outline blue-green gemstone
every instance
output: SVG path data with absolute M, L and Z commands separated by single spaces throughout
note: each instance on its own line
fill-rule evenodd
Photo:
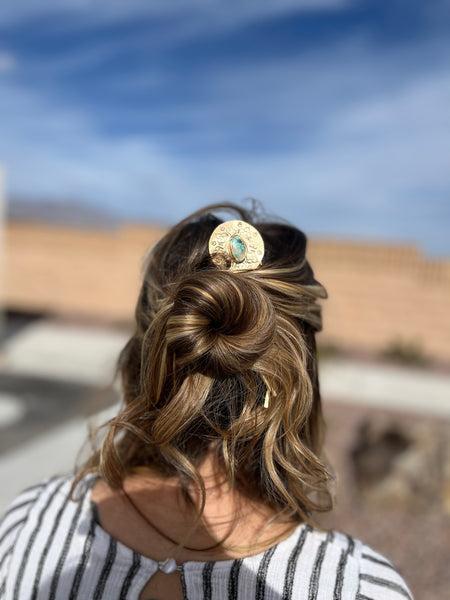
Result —
M 231 253 L 235 261 L 239 263 L 245 259 L 247 250 L 246 246 L 244 242 L 240 237 L 236 235 L 231 239 L 230 244 Z

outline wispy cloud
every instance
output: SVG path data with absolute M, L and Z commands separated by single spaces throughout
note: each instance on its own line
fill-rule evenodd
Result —
M 287 1 L 278 3 L 244 2 L 230 31 L 237 30 L 247 17 L 254 24 L 244 53 L 233 55 L 226 35 L 224 48 L 212 37 L 203 17 L 193 18 L 190 26 L 203 34 L 191 41 L 184 24 L 174 37 L 157 36 L 146 41 L 145 28 L 129 26 L 125 40 L 107 28 L 85 39 L 71 38 L 70 52 L 63 44 L 58 52 L 51 52 L 51 45 L 39 57 L 18 46 L 18 67 L 4 78 L 0 106 L 2 121 L 0 160 L 7 165 L 8 187 L 13 195 L 79 199 L 128 215 L 170 221 L 208 201 L 253 196 L 312 232 L 413 239 L 435 252 L 450 252 L 448 239 L 450 175 L 449 160 L 450 45 L 444 31 L 389 43 L 376 39 L 369 22 L 349 29 L 345 35 L 320 34 L 313 40 L 295 40 L 283 50 L 267 52 L 267 44 L 274 43 L 271 31 L 255 24 L 266 12 L 306 8 L 312 3 Z M 175 10 L 170 29 L 179 27 L 178 3 L 136 3 L 144 14 Z M 214 10 L 217 17 L 224 3 L 190 0 L 189 6 Z M 319 6 L 342 10 L 346 2 L 322 2 Z M 68 5 L 84 12 L 91 3 L 72 1 Z M 124 9 L 124 3 L 112 3 L 108 18 Z M 281 33 L 291 31 L 289 19 L 280 25 Z M 42 10 L 51 10 L 50 3 L 38 3 Z
M 210 17 L 214 14 L 229 18 L 236 22 L 240 20 L 248 21 L 256 18 L 267 17 L 294 10 L 318 11 L 318 10 L 339 8 L 348 5 L 352 0 L 240 0 L 240 2 L 226 2 L 222 0 L 153 0 L 136 0 L 126 3 L 121 0 L 66 0 L 62 3 L 55 4 L 54 0 L 16 0 L 12 2 L 4 3 L 0 21 L 10 23 L 18 20 L 38 18 L 44 16 L 59 14 L 64 15 L 84 15 L 88 18 L 90 23 L 99 21 L 110 22 L 117 19 L 130 18 L 135 16 L 156 18 L 176 15 L 181 12 L 187 14 L 193 11 L 202 12 Z
M 16 67 L 17 63 L 16 59 L 12 53 L 5 51 L 0 50 L 0 73 L 7 73 L 12 71 Z

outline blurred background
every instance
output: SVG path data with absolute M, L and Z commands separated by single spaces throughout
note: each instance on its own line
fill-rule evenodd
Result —
M 136 0 L 130 3 L 113 0 L 17 0 L 2 5 L 0 24 L 0 472 L 0 511 L 25 486 L 56 472 L 71 470 L 86 433 L 86 419 L 100 423 L 114 413 L 119 399 L 111 384 L 116 357 L 131 331 L 142 254 L 169 226 L 208 202 L 259 200 L 268 212 L 282 216 L 308 233 L 310 261 L 330 295 L 324 306 L 324 330 L 319 337 L 321 381 L 328 426 L 328 449 L 339 475 L 337 511 L 323 522 L 364 540 L 396 562 L 418 598 L 441 600 L 448 597 L 450 546 L 450 1 L 389 0 Z

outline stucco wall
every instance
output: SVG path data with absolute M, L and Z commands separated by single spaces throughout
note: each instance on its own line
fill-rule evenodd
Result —
M 450 261 L 427 260 L 413 247 L 312 239 L 309 246 L 309 256 L 317 277 L 328 288 L 329 298 L 324 304 L 324 330 L 321 340 L 350 348 L 356 347 L 373 351 L 381 350 L 397 339 L 405 343 L 415 342 L 430 356 L 450 362 Z M 129 224 L 113 230 L 84 229 L 19 222 L 12 222 L 7 225 L 5 240 L 5 305 L 11 308 L 123 321 L 131 319 L 138 289 L 140 260 L 145 251 L 163 232 L 162 228 Z

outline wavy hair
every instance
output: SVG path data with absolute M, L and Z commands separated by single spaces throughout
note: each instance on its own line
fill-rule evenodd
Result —
M 321 308 L 316 300 L 326 298 L 326 290 L 315 279 L 305 255 L 307 237 L 294 226 L 259 219 L 256 213 L 232 204 L 210 205 L 193 214 L 168 231 L 148 253 L 143 266 L 143 281 L 135 312 L 135 331 L 120 355 L 118 367 L 123 389 L 124 407 L 110 422 L 100 451 L 93 454 L 79 478 L 89 471 L 96 471 L 113 489 L 121 488 L 125 477 L 137 467 L 148 466 L 167 476 L 178 476 L 185 494 L 193 482 L 198 485 L 205 501 L 205 486 L 198 467 L 211 451 L 231 484 L 249 497 L 260 500 L 293 522 L 310 521 L 312 511 L 325 511 L 331 509 L 330 475 L 322 459 L 323 425 L 317 370 L 315 333 L 321 329 Z M 263 264 L 255 270 L 234 272 L 215 266 L 208 252 L 208 241 L 214 229 L 222 222 L 216 215 L 228 211 L 257 228 L 265 243 Z M 268 407 L 263 406 L 268 391 L 270 399 Z

